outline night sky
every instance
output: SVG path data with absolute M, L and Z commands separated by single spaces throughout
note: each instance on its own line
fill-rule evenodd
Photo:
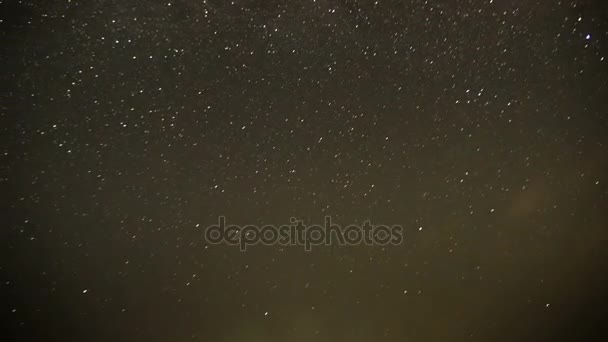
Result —
M 608 2 L 600 0 L 469 0 L 465 1 L 377 0 L 206 0 L 4 1 L 0 1 L 2 53 L 0 124 L 0 210 L 0 318 L 9 341 L 285 341 L 289 342 L 466 341 L 585 341 L 600 334 L 608 338 L 608 103 Z M 206 243 L 203 230 L 223 215 L 234 224 L 285 224 L 292 217 L 319 224 L 328 215 L 341 226 L 366 221 L 404 226 L 404 242 L 397 246 L 320 246 L 307 252 L 300 246 L 255 246 L 242 253 L 237 247 Z

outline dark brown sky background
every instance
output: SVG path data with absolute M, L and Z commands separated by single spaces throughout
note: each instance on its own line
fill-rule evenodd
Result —
M 604 1 L 367 1 L 341 0 L 251 1 L 184 0 L 166 1 L 0 1 L 2 49 L 2 101 L 0 109 L 0 193 L 2 224 L 0 232 L 0 317 L 9 341 L 210 341 L 584 341 L 606 332 L 608 249 L 608 4 Z M 342 225 L 367 221 L 405 226 L 405 240 L 401 246 L 326 246 L 306 253 L 302 247 L 257 246 L 243 253 L 233 246 L 205 244 L 202 229 L 223 215 L 236 224 L 283 224 L 293 217 L 320 224 L 326 214 Z

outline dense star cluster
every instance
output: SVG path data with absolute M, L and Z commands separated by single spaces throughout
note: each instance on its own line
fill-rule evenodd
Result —
M 288 0 L 62 1 L 1 0 L 2 98 L 0 113 L 0 185 L 2 216 L 0 275 L 0 317 L 16 341 L 525 341 L 586 340 L 600 332 L 608 313 L 605 279 L 608 263 L 608 2 L 587 0 L 537 1 L 475 0 L 460 1 Z M 227 244 L 211 244 L 204 239 L 205 228 L 218 222 L 219 215 L 236 225 L 288 224 L 293 217 L 310 224 L 322 224 L 326 216 L 343 226 L 367 221 L 405 228 L 401 245 L 318 246 L 307 252 L 300 246 L 252 246 L 244 252 Z

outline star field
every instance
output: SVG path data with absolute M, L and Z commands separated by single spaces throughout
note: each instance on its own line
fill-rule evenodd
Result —
M 0 1 L 2 36 L 2 103 L 0 114 L 0 188 L 3 218 L 0 267 L 1 318 L 11 341 L 523 341 L 588 340 L 600 333 L 608 310 L 604 279 L 608 268 L 608 60 L 608 4 L 603 1 L 520 1 L 486 0 L 448 1 L 316 0 L 36 1 Z M 233 224 L 283 224 L 293 217 L 320 224 L 326 215 L 344 226 L 368 220 L 405 227 L 404 242 L 398 246 L 321 246 L 308 252 L 297 246 L 256 246 L 244 252 L 229 245 L 212 245 L 203 240 L 204 229 L 223 215 Z

